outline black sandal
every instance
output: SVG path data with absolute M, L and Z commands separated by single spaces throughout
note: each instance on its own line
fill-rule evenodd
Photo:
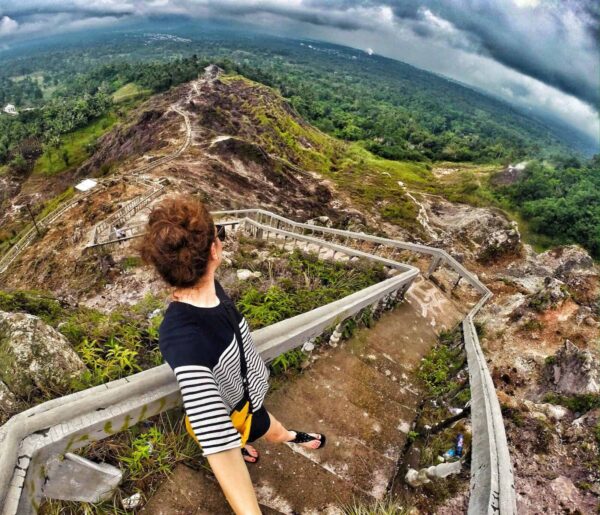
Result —
M 317 440 L 321 442 L 320 446 L 315 449 L 320 449 L 324 446 L 326 442 L 326 438 L 324 434 L 317 433 L 315 434 L 319 434 L 320 438 L 316 438 L 307 433 L 291 429 L 288 431 L 293 431 L 296 433 L 296 437 L 292 440 L 288 441 L 288 443 L 304 443 L 312 441 Z
M 250 461 L 244 460 L 247 464 L 248 463 L 254 464 L 258 462 L 260 455 L 259 453 L 257 456 L 255 456 L 251 455 L 248 450 L 244 447 L 242 447 L 241 450 L 241 452 L 243 456 L 247 456 L 251 458 L 254 458 L 254 461 Z

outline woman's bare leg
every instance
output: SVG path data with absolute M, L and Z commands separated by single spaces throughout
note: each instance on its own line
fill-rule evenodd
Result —
M 270 420 L 270 426 L 268 430 L 262 438 L 263 438 L 269 442 L 278 443 L 286 442 L 292 440 L 296 437 L 296 433 L 293 431 L 288 431 L 269 411 L 268 413 Z M 317 433 L 307 433 L 318 439 L 312 441 L 299 444 L 309 448 L 317 449 L 320 445 L 319 436 Z

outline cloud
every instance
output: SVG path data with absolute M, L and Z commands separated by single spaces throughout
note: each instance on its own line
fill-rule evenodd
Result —
M 428 6 L 415 9 L 394 9 L 398 22 L 406 24 L 417 34 L 437 38 L 458 49 L 467 49 L 475 53 L 487 56 L 515 70 L 532 77 L 595 106 L 600 105 L 599 69 L 600 54 L 595 36 L 598 30 L 598 20 L 593 16 L 591 3 L 577 1 L 549 2 L 543 3 L 527 0 L 498 0 L 494 2 L 481 0 L 423 1 Z M 441 25 L 437 20 L 443 20 L 454 29 L 449 31 L 448 25 Z
M 540 4 L 540 0 L 513 0 L 514 4 L 518 7 L 523 8 L 531 8 L 536 7 Z
M 284 35 L 307 36 L 360 48 L 371 48 L 377 52 L 480 88 L 510 101 L 536 109 L 548 109 L 555 115 L 573 122 L 573 113 L 580 113 L 589 132 L 597 138 L 597 110 L 600 103 L 600 4 L 595 0 L 424 0 L 417 2 L 409 0 L 68 0 L 3 0 L 0 24 L 0 43 L 27 36 L 94 26 L 114 24 L 120 20 L 155 15 L 183 15 L 191 17 L 216 17 L 236 20 Z
M 3 36 L 7 35 L 13 38 L 23 38 L 32 35 L 46 35 L 59 32 L 61 33 L 99 27 L 112 25 L 121 19 L 116 16 L 82 16 L 59 12 L 57 13 L 34 14 L 29 16 L 18 24 L 14 19 L 5 32 L 4 28 L 5 24 L 3 23 L 5 16 L 0 22 L 0 44 L 3 40 Z
M 8 16 L 3 16 L 0 20 L 0 36 L 11 35 L 9 34 L 15 33 L 18 29 L 19 23 L 14 20 Z

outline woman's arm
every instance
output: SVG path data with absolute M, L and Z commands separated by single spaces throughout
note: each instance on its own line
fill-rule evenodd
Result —
M 212 470 L 220 484 L 226 498 L 234 511 L 238 515 L 260 515 L 261 513 L 248 470 L 239 448 L 234 448 L 225 451 L 206 455 Z
M 236 514 L 248 515 L 261 514 L 247 468 L 241 452 L 241 442 L 240 435 L 234 427 L 218 389 L 216 381 L 210 368 L 202 365 L 181 365 L 173 369 L 181 390 L 182 398 L 187 417 L 186 427 L 200 445 L 229 503 Z

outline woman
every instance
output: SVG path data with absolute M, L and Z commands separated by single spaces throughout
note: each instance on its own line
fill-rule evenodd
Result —
M 263 438 L 270 442 L 292 442 L 314 449 L 325 446 L 325 435 L 288 430 L 265 409 L 263 402 L 268 389 L 268 370 L 254 346 L 246 320 L 237 310 L 214 276 L 222 260 L 222 241 L 225 227 L 215 225 L 206 207 L 194 197 L 182 195 L 165 199 L 153 209 L 149 217 L 146 235 L 140 249 L 143 260 L 153 265 L 162 278 L 173 288 L 172 297 L 159 330 L 159 346 L 165 360 L 172 368 L 178 381 L 186 414 L 186 426 L 199 444 L 235 513 L 253 514 L 261 512 L 244 461 L 252 463 L 258 460 L 258 452 L 251 445 L 242 446 L 242 440 L 229 415 L 249 401 L 253 412 L 248 442 Z

